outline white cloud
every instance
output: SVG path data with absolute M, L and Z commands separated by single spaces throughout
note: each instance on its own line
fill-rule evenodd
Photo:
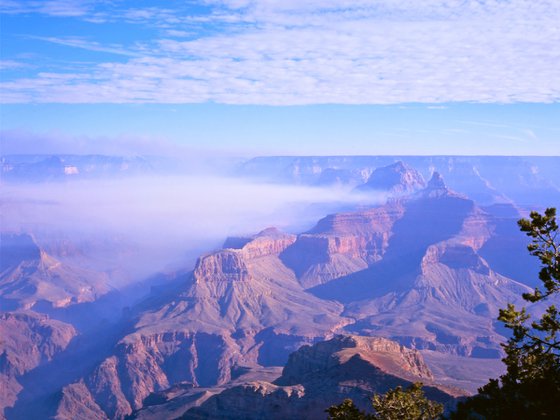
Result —
M 488 102 L 552 102 L 560 100 L 560 79 L 557 74 L 560 63 L 560 2 L 519 0 L 502 1 L 450 0 L 386 0 L 382 1 L 348 0 L 273 1 L 269 0 L 217 0 L 206 2 L 213 7 L 211 14 L 193 17 L 186 12 L 174 14 L 162 9 L 129 10 L 121 18 L 141 22 L 152 20 L 162 28 L 162 38 L 154 39 L 151 45 L 125 49 L 131 55 L 141 54 L 125 62 L 106 62 L 95 65 L 76 82 L 62 83 L 55 78 L 42 76 L 8 81 L 3 84 L 4 100 L 19 102 L 144 102 L 187 103 L 213 101 L 222 103 L 283 105 L 321 103 L 384 104 L 411 102 L 434 103 L 461 101 Z M 192 32 L 188 22 L 209 25 L 227 25 L 219 30 L 186 42 L 176 39 L 186 30 Z M 109 51 L 114 47 L 75 43 L 71 46 Z
M 38 40 L 71 47 L 83 49 L 91 51 L 104 52 L 113 54 L 137 57 L 141 56 L 140 53 L 131 51 L 124 48 L 120 45 L 102 45 L 97 42 L 94 42 L 78 38 L 68 38 L 46 37 L 30 37 Z
M 0 70 L 7 70 L 23 68 L 27 67 L 28 65 L 19 61 L 13 60 L 0 60 Z
M 181 30 L 169 29 L 164 31 L 164 35 L 167 36 L 172 37 L 183 38 L 192 36 L 195 34 L 192 32 L 185 31 Z
M 92 0 L 0 0 L 0 11 L 4 13 L 14 14 L 25 13 L 36 13 L 60 17 L 80 17 L 89 14 L 93 9 L 96 2 Z

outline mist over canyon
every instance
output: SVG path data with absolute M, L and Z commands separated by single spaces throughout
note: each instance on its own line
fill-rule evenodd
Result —
M 0 0 L 0 420 L 321 420 L 339 418 L 453 418 L 557 418 L 560 395 L 560 249 L 556 212 L 560 205 L 560 1 L 556 0 L 283 0 L 102 0 Z
M 325 408 L 350 396 L 363 408 L 372 393 L 422 380 L 433 398 L 449 405 L 501 372 L 502 343 L 508 335 L 496 320 L 498 309 L 511 302 L 521 302 L 521 295 L 536 284 L 538 265 L 526 252 L 527 241 L 515 223 L 530 210 L 560 205 L 560 157 L 367 156 L 273 157 L 224 161 L 215 171 L 211 164 L 195 172 L 172 158 L 59 155 L 7 155 L 2 157 L 2 220 L 0 290 L 0 382 L 0 405 L 6 418 L 108 419 L 141 418 L 322 418 Z
M 220 166 L 214 175 L 208 163 L 193 171 L 167 159 L 163 168 L 157 158 L 140 158 L 126 159 L 100 156 L 88 157 L 31 157 L 11 156 L 4 159 L 2 212 L 1 221 L 3 231 L 31 233 L 42 246 L 65 259 L 82 258 L 87 248 L 84 264 L 94 264 L 92 257 L 97 256 L 99 265 L 90 268 L 106 270 L 118 264 L 121 269 L 132 270 L 135 277 L 150 275 L 168 266 L 173 269 L 193 263 L 200 253 L 220 246 L 227 236 L 244 235 L 272 226 L 295 232 L 310 228 L 316 219 L 331 211 L 352 208 L 358 205 L 381 203 L 387 194 L 355 194 L 350 187 L 275 183 L 233 173 L 230 167 L 228 176 Z M 118 262 L 112 261 L 116 256 L 109 248 L 117 248 L 122 255 Z

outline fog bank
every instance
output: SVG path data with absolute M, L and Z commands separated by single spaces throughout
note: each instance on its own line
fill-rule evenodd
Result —
M 105 269 L 133 270 L 136 276 L 163 269 L 188 268 L 199 254 L 220 247 L 226 237 L 232 235 L 249 235 L 271 226 L 290 232 L 298 232 L 311 228 L 320 217 L 332 212 L 379 203 L 385 197 L 374 194 L 357 194 L 342 188 L 325 188 L 259 183 L 236 178 L 194 175 L 190 176 L 176 176 L 138 177 L 114 180 L 89 180 L 55 183 L 3 185 L 2 204 L 2 230 L 32 232 L 40 243 L 60 258 L 80 258 L 80 264 Z

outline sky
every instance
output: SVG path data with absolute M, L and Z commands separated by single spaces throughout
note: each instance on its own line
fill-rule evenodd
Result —
M 1 0 L 0 83 L 2 153 L 83 153 L 138 154 L 215 153 L 244 156 L 283 154 L 327 155 L 332 154 L 449 154 L 560 155 L 560 3 L 556 0 L 209 0 L 194 1 L 100 0 Z

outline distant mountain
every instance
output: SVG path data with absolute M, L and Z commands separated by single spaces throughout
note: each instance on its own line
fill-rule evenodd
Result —
M 370 174 L 375 168 L 392 164 L 399 160 L 392 157 L 362 156 L 323 156 L 319 157 L 279 156 L 272 156 L 268 157 L 255 157 L 239 164 L 236 171 L 238 175 L 250 178 L 279 183 L 290 183 L 311 185 L 318 183 L 322 176 L 327 177 L 329 173 L 339 175 L 341 180 L 347 179 L 353 183 L 360 184 L 366 182 Z M 348 176 L 353 173 L 359 176 Z
M 371 191 L 369 190 L 388 192 L 397 195 L 402 195 L 409 194 L 424 188 L 426 185 L 424 179 L 420 173 L 410 166 L 400 161 L 391 165 L 382 167 L 375 169 L 365 184 L 358 186 L 357 191 Z
M 11 310 L 19 308 L 29 309 L 34 307 L 37 303 L 47 304 L 55 308 L 59 308 L 78 303 L 93 301 L 110 290 L 107 277 L 104 273 L 83 269 L 65 264 L 52 257 L 39 247 L 31 235 L 25 234 L 19 234 L 1 233 L 0 238 L 0 301 L 4 310 Z
M 249 160 L 238 166 L 237 174 L 247 177 L 282 183 L 290 183 L 311 185 L 335 183 L 353 186 L 366 183 L 363 176 L 379 168 L 385 167 L 401 162 L 415 169 L 427 180 L 435 170 L 441 174 L 452 189 L 468 196 L 482 206 L 500 203 L 514 203 L 525 208 L 550 206 L 560 202 L 560 157 L 506 156 L 326 156 L 316 157 L 281 156 L 277 157 L 260 157 Z
M 85 179 L 101 177 L 112 177 L 130 175 L 152 174 L 170 172 L 177 169 L 177 162 L 167 158 L 144 156 L 125 157 L 117 156 L 91 155 L 6 155 L 0 157 L 2 180 L 6 182 L 31 182 L 54 181 L 73 179 Z
M 210 157 L 206 159 L 188 158 L 183 159 L 151 156 L 55 155 L 5 155 L 0 157 L 2 182 L 36 182 L 119 177 L 138 175 L 181 174 L 203 170 L 206 174 L 209 167 L 220 167 L 220 173 L 268 182 L 320 186 L 345 185 L 351 187 L 360 186 L 368 190 L 368 181 L 375 170 L 396 165 L 405 165 L 425 179 L 429 178 L 434 171 L 441 173 L 451 188 L 470 197 L 481 205 L 514 203 L 524 208 L 549 205 L 560 201 L 560 157 L 508 156 L 340 156 L 300 157 L 296 156 L 260 157 L 247 160 L 231 158 Z M 386 169 L 384 176 L 381 172 L 371 180 L 372 186 L 387 184 L 390 170 Z
M 315 184 L 318 186 L 340 186 L 349 185 L 351 186 L 363 184 L 370 177 L 372 170 L 366 167 L 367 168 L 348 169 L 326 168 L 322 170 Z
M 174 156 L 135 155 L 131 156 L 107 155 L 54 154 L 50 155 L 20 154 L 0 155 L 0 181 L 10 183 L 27 183 L 80 180 L 89 179 L 115 179 L 133 176 L 178 175 L 207 173 L 211 170 L 212 175 L 228 174 L 243 160 L 235 157 L 221 156 Z
M 177 174 L 200 170 L 207 171 L 208 167 L 220 167 L 220 173 L 268 182 L 319 186 L 344 185 L 351 187 L 362 186 L 367 189 L 368 181 L 374 171 L 384 167 L 391 167 L 398 163 L 418 172 L 421 177 L 428 179 L 435 170 L 441 173 L 451 188 L 470 197 L 480 205 L 515 203 L 523 208 L 542 207 L 560 202 L 560 157 L 508 156 L 338 156 L 300 157 L 296 156 L 260 157 L 247 160 L 232 158 L 211 157 L 207 159 L 187 158 L 182 159 L 152 156 L 59 155 L 0 155 L 1 181 L 13 183 L 24 182 L 36 182 L 119 177 L 139 175 Z M 381 186 L 388 182 L 389 170 L 385 169 L 385 176 L 380 173 L 370 181 L 375 185 L 376 181 Z

